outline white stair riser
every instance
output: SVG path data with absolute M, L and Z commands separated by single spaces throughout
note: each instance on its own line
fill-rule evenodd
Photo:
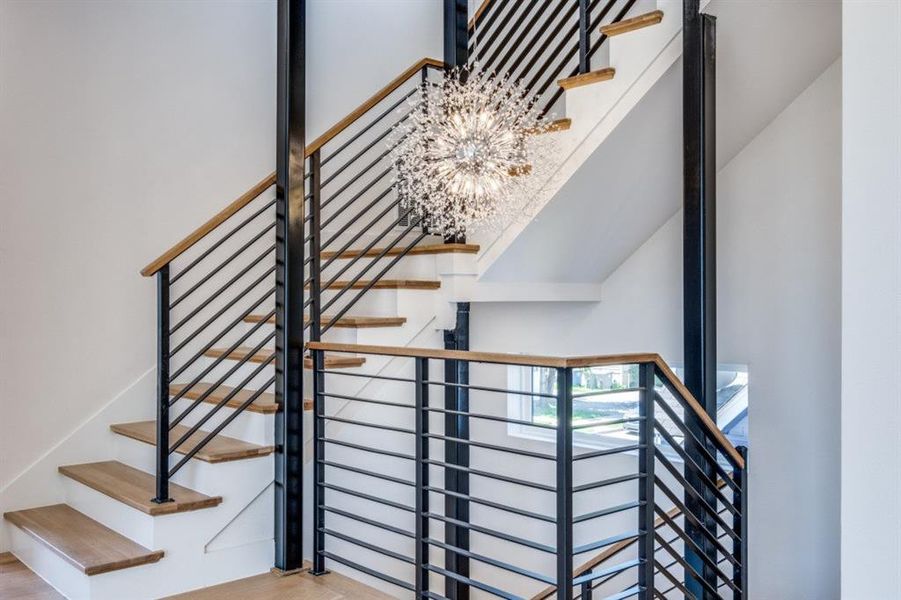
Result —
M 248 442 L 261 445 L 274 445 L 274 426 L 275 416 L 271 414 L 265 414 L 244 410 L 239 414 L 222 430 L 221 434 Z M 217 406 L 211 403 L 201 402 L 180 423 L 186 426 L 193 426 L 213 410 Z M 206 421 L 200 428 L 206 431 L 211 431 L 233 415 L 236 410 L 224 405 Z M 193 404 L 192 400 L 181 399 L 170 409 L 173 416 L 179 415 Z

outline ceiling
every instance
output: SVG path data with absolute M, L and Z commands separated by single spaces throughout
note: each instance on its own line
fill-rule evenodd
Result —
M 530 223 L 483 276 L 488 281 L 553 282 L 601 282 L 680 208 L 682 193 L 682 61 L 677 61 L 571 178 L 541 213 Z M 841 54 L 841 4 L 839 0 L 712 0 L 705 11 L 717 16 L 717 164 L 720 169 L 734 157 Z

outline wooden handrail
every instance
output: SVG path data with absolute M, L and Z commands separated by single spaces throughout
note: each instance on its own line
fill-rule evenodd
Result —
M 444 68 L 445 62 L 431 58 L 423 58 L 404 71 L 394 79 L 355 109 L 344 118 L 318 137 L 305 148 L 305 158 L 310 156 L 314 151 L 318 150 L 325 144 L 336 136 L 364 114 L 398 88 L 417 72 L 426 67 Z
M 273 172 L 264 179 L 231 203 L 210 219 L 141 270 L 141 274 L 146 277 L 154 275 L 164 266 L 172 261 L 222 223 L 261 194 L 265 190 L 276 183 L 276 173 Z M 393 80 L 340 121 L 305 147 L 305 158 L 320 148 L 394 91 L 417 72 L 426 67 L 444 68 L 444 62 L 431 58 L 423 58 L 404 71 Z
M 276 174 L 272 173 L 252 188 L 240 196 L 214 216 L 141 270 L 141 275 L 148 277 L 154 275 L 163 267 L 168 264 L 222 223 L 261 194 L 267 189 L 276 183 Z
M 471 31 L 474 29 L 477 22 L 485 11 L 489 6 L 493 0 L 483 0 L 483 1 L 476 11 L 474 13 L 468 24 L 468 30 Z
M 661 357 L 654 353 L 631 353 L 615 355 L 600 355 L 573 357 L 560 357 L 503 353 L 447 350 L 420 348 L 382 346 L 318 342 L 308 342 L 307 348 L 313 350 L 417 358 L 428 358 L 448 360 L 460 360 L 485 363 L 554 368 L 582 368 L 596 366 L 631 364 L 654 363 L 662 377 L 683 397 L 688 408 L 692 410 L 705 426 L 709 433 L 740 468 L 744 468 L 744 459 L 720 430 L 716 424 Z

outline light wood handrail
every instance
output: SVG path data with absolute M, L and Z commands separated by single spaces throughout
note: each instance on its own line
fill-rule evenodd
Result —
M 276 174 L 272 173 L 240 196 L 214 216 L 141 270 L 141 275 L 148 277 L 153 275 L 196 243 L 211 231 L 260 195 L 267 189 L 276 183 Z
M 484 352 L 446 350 L 436 349 L 315 342 L 309 342 L 306 347 L 312 350 L 417 358 L 430 358 L 448 360 L 462 360 L 474 362 L 553 368 L 580 368 L 610 365 L 654 363 L 657 367 L 660 374 L 684 399 L 687 407 L 700 419 L 709 433 L 740 468 L 744 468 L 744 459 L 720 430 L 711 418 L 661 357 L 654 353 L 631 353 L 615 355 L 600 355 L 573 357 L 561 357 Z
M 492 0 L 483 0 L 483 1 L 476 11 L 474 13 L 468 24 L 468 30 L 471 31 L 475 28 L 476 23 L 491 4 Z
M 355 109 L 344 118 L 318 137 L 305 148 L 305 158 L 310 156 L 313 152 L 319 149 L 377 104 L 384 99 L 420 70 L 426 67 L 444 68 L 445 62 L 431 58 L 423 58 L 404 71 L 394 79 Z
M 273 172 L 264 179 L 231 203 L 210 219 L 141 270 L 141 274 L 146 277 L 154 275 L 164 266 L 172 261 L 222 223 L 261 194 L 265 190 L 276 183 L 276 173 Z M 394 91 L 417 72 L 426 67 L 444 68 L 444 62 L 431 58 L 423 58 L 404 71 L 388 84 L 355 109 L 305 148 L 305 158 L 320 148 Z

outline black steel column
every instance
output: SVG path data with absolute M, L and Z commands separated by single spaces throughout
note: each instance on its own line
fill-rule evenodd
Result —
M 468 22 L 468 0 L 444 0 L 444 60 L 447 70 L 456 67 L 464 67 L 468 62 L 469 57 L 468 50 L 469 39 Z M 445 237 L 445 243 L 466 243 L 465 234 L 460 234 Z
M 152 502 L 159 503 L 170 502 L 169 491 L 169 426 L 170 390 L 169 386 L 170 370 L 170 268 L 168 263 L 157 272 L 157 314 L 158 318 L 157 331 L 157 408 L 156 431 L 156 494 Z
M 445 350 L 469 350 L 469 303 L 457 303 L 455 329 L 444 331 Z M 469 411 L 469 389 L 445 385 L 445 409 L 465 413 Z M 469 417 L 457 414 L 445 414 L 445 436 L 465 440 L 469 440 Z M 469 496 L 469 473 L 445 467 L 445 489 L 456 494 Z M 469 501 L 451 494 L 445 494 L 445 516 L 465 523 L 469 522 Z M 462 443 L 445 442 L 445 463 L 469 467 L 469 445 Z M 469 363 L 464 361 L 449 361 L 445 362 L 445 382 L 450 383 L 469 384 Z M 448 544 L 464 550 L 469 550 L 469 529 L 445 524 L 445 537 Z M 445 569 L 469 578 L 469 558 L 446 549 L 445 554 Z M 445 577 L 445 597 L 451 600 L 467 600 L 469 596 L 469 585 Z
M 557 397 L 556 460 L 556 571 L 557 600 L 571 600 L 573 596 L 573 513 L 572 468 L 573 461 L 572 436 L 573 432 L 572 419 L 572 367 L 556 369 Z
M 429 409 L 428 358 L 415 358 L 415 392 L 416 472 L 415 481 L 416 491 L 415 510 L 416 514 L 415 537 L 416 546 L 415 553 L 415 563 L 416 571 L 414 587 L 417 600 L 429 592 L 429 544 L 427 540 L 429 536 L 429 493 L 427 489 L 429 485 Z
M 579 4 L 578 26 L 579 32 L 579 44 L 578 46 L 579 52 L 578 73 L 583 74 L 590 72 L 589 55 L 588 57 L 590 42 L 590 13 L 588 0 L 578 0 Z
M 276 336 L 276 372 L 275 395 L 279 408 L 275 423 L 275 567 L 283 571 L 291 571 L 302 567 L 303 423 L 302 379 L 303 364 L 304 198 L 305 32 L 305 0 L 278 0 L 277 79 L 277 165 Z
M 683 268 L 684 286 L 684 341 L 685 385 L 715 420 L 716 416 L 716 206 L 715 97 L 715 17 L 699 14 L 699 0 L 685 0 L 683 20 L 684 202 Z M 716 585 L 716 576 L 712 569 L 690 549 L 686 549 L 686 559 L 710 584 Z M 712 545 L 690 522 L 686 527 L 688 534 L 716 564 L 716 552 Z M 686 492 L 685 500 L 687 508 L 703 523 L 712 524 L 712 520 L 698 501 Z M 689 443 L 688 452 L 699 465 L 705 465 L 709 476 L 714 477 L 712 466 L 708 464 L 700 450 Z M 710 597 L 698 582 L 686 575 L 686 586 L 698 598 Z M 706 489 L 697 474 L 687 473 L 688 483 L 700 491 Z M 688 418 L 687 423 L 699 440 L 706 440 L 704 429 Z M 714 497 L 708 499 L 714 507 L 717 501 Z
M 638 511 L 639 533 L 638 556 L 642 563 L 639 567 L 638 582 L 641 589 L 639 596 L 640 600 L 655 599 L 655 450 L 654 434 L 655 412 L 655 363 L 646 363 L 639 366 L 639 385 L 641 389 L 639 403 L 639 415 L 641 419 L 639 426 L 639 473 L 643 476 L 639 483 L 639 500 L 641 504 Z

